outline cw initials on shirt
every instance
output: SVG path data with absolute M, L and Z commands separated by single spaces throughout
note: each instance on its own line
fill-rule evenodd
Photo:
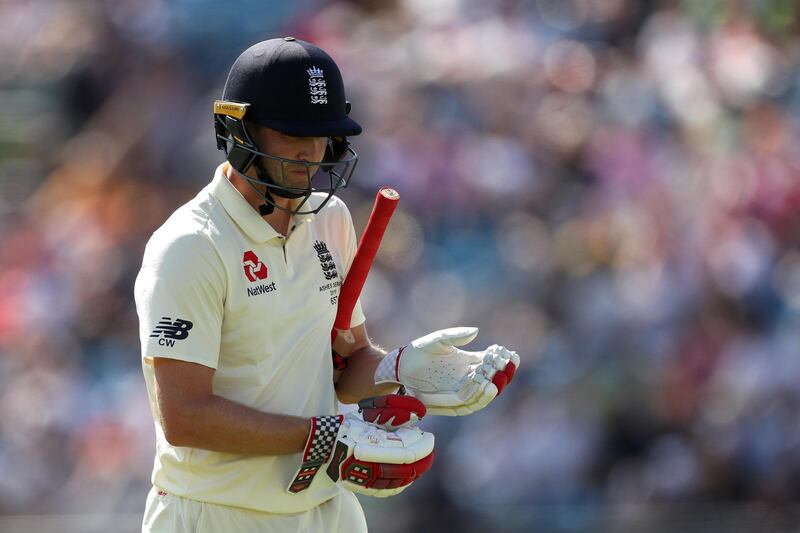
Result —
M 252 250 L 244 251 L 243 258 L 243 266 L 246 277 L 251 283 L 260 280 L 265 280 L 268 276 L 268 268 L 264 263 L 260 261 L 256 254 Z
M 162 317 L 158 324 L 154 329 L 150 336 L 152 338 L 159 338 L 158 343 L 161 346 L 173 347 L 176 340 L 183 340 L 189 337 L 189 331 L 193 326 L 193 322 L 179 318 L 174 321 L 169 317 Z

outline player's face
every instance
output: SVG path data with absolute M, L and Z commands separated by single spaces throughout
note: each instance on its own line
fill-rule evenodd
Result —
M 288 159 L 318 163 L 322 161 L 328 141 L 327 137 L 298 137 L 290 136 L 269 128 L 256 127 L 253 136 L 254 140 L 261 151 L 270 155 Z M 315 166 L 307 167 L 303 165 L 286 163 L 268 158 L 261 158 L 267 171 L 277 185 L 299 188 L 306 188 L 309 184 L 309 176 L 313 176 L 319 167 Z

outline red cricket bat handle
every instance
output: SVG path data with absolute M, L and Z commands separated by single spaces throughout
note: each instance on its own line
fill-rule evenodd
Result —
M 345 331 L 350 329 L 350 324 L 353 310 L 361 292 L 385 231 L 399 201 L 399 194 L 392 188 L 383 188 L 377 193 L 373 209 L 361 238 L 350 269 L 340 291 L 336 318 L 334 325 L 334 339 L 336 334 L 335 330 Z

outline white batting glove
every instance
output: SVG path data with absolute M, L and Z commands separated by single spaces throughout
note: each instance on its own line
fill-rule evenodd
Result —
M 480 410 L 493 400 L 512 379 L 520 363 L 519 355 L 503 346 L 493 345 L 482 351 L 476 352 L 465 351 L 458 348 L 469 343 L 477 336 L 478 328 L 470 327 L 455 327 L 437 331 L 415 340 L 411 344 L 393 351 L 386 355 L 377 368 L 375 375 L 375 384 L 396 383 L 403 385 L 408 393 L 422 401 L 429 414 L 452 416 L 465 415 Z
M 434 435 L 414 427 L 401 427 L 390 433 L 371 423 L 363 421 L 354 412 L 347 415 L 312 417 L 312 428 L 303 456 L 303 462 L 294 479 L 286 489 L 291 493 L 298 493 L 308 488 L 319 470 L 325 469 L 327 477 L 354 492 L 377 497 L 391 496 L 403 491 L 421 475 L 429 469 L 433 461 Z

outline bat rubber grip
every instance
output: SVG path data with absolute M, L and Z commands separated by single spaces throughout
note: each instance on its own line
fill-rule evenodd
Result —
M 392 188 L 383 188 L 377 193 L 373 209 L 360 241 L 350 269 L 341 289 L 338 303 L 337 314 L 334 326 L 335 330 L 345 331 L 349 329 L 353 310 L 362 290 L 368 274 L 386 229 L 399 201 L 399 194 Z

